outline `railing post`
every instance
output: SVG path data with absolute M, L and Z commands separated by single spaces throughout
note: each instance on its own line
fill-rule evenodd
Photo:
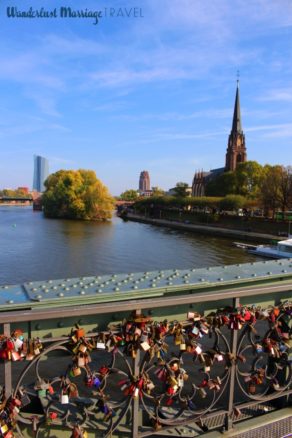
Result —
M 12 365 L 11 360 L 5 360 L 4 366 L 5 382 L 5 395 L 6 399 L 11 396 L 12 390 Z M 8 337 L 10 337 L 11 333 L 10 332 L 10 323 L 4 323 L 3 326 L 3 334 Z
M 231 335 L 231 353 L 233 356 L 231 363 L 230 377 L 229 394 L 228 408 L 228 412 L 225 417 L 225 430 L 227 431 L 233 428 L 232 413 L 233 413 L 234 401 L 235 384 L 236 370 L 236 358 L 237 352 L 238 334 L 238 330 L 232 328 Z M 240 304 L 240 298 L 233 298 L 233 308 L 238 308 Z
M 139 405 L 140 399 L 138 394 L 138 397 L 134 397 L 132 401 L 132 435 L 131 433 L 132 438 L 137 438 L 139 429 Z M 137 350 L 135 358 L 133 360 L 133 367 L 132 371 L 134 378 L 138 378 L 140 374 L 140 350 Z M 141 310 L 136 310 L 136 316 L 137 316 L 141 314 Z

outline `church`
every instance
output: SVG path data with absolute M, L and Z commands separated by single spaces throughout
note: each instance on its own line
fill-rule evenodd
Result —
M 226 171 L 234 171 L 239 163 L 246 162 L 247 160 L 247 155 L 245 143 L 245 136 L 242 129 L 240 105 L 239 86 L 239 81 L 237 81 L 237 85 L 234 109 L 231 133 L 230 134 L 228 140 L 227 152 L 226 153 L 225 167 L 210 170 L 209 172 L 200 171 L 195 173 L 192 184 L 192 196 L 197 197 L 205 196 L 205 189 L 208 182 Z

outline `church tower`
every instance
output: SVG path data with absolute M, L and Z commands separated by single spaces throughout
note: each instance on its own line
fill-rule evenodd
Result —
M 243 133 L 241 119 L 240 105 L 239 88 L 239 81 L 237 81 L 237 86 L 235 102 L 233 118 L 232 127 L 231 132 L 229 136 L 226 157 L 225 171 L 234 171 L 239 163 L 247 161 L 247 156 L 245 142 L 245 136 Z

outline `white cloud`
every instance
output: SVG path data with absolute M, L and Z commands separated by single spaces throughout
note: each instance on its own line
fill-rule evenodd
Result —
M 268 91 L 265 95 L 258 98 L 258 100 L 263 101 L 277 101 L 282 102 L 280 101 L 288 102 L 292 102 L 292 88 L 288 88 L 284 89 L 285 88 L 281 89 L 276 89 Z

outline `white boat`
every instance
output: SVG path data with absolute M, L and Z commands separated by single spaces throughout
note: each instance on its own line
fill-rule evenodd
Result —
M 276 258 L 292 258 L 292 238 L 289 238 L 289 239 L 281 241 L 278 242 L 277 245 L 265 246 L 267 245 L 259 245 L 254 248 L 255 249 L 251 249 L 247 252 L 263 257 Z

